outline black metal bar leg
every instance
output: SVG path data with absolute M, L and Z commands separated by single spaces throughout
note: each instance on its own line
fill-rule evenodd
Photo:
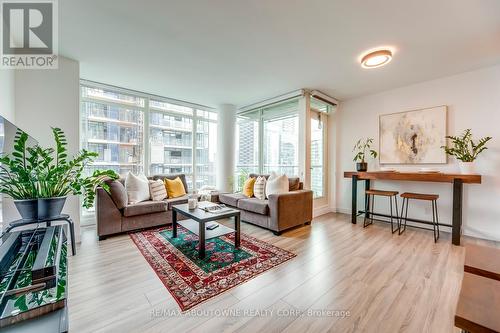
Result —
M 370 216 L 369 212 L 370 208 L 369 204 L 370 200 L 370 196 L 369 194 L 365 194 L 365 212 L 363 222 L 363 226 L 366 227 L 367 223 L 367 221 Z
M 235 221 L 235 248 L 239 248 L 240 246 L 240 231 L 241 233 L 240 226 L 240 215 L 237 215 L 234 217 Z
M 373 213 L 374 211 L 374 207 L 375 195 L 372 195 L 371 199 L 370 200 L 371 204 L 371 208 L 370 212 Z M 372 214 L 370 214 L 370 222 L 371 220 L 370 224 L 373 224 L 374 220 L 374 215 Z
M 435 242 L 437 241 L 436 228 L 435 210 L 434 204 L 434 200 L 431 201 L 432 209 L 432 214 L 433 230 L 434 238 Z
M 177 211 L 176 211 L 172 209 L 172 238 L 176 238 L 177 236 Z
M 454 179 L 453 186 L 453 201 L 452 224 L 452 244 L 456 245 L 460 245 L 461 230 L 462 224 L 462 212 L 463 190 L 463 183 L 461 179 Z
M 357 220 L 357 186 L 358 176 L 354 175 L 352 177 L 352 210 L 351 215 L 352 213 L 352 218 L 351 222 L 354 224 L 356 224 Z
M 366 179 L 365 182 L 365 191 L 370 190 L 371 184 L 370 180 L 368 179 Z M 369 207 L 370 201 L 370 196 L 365 196 L 365 207 L 367 203 L 369 205 L 366 207 Z M 369 210 L 365 209 L 365 218 L 368 217 L 369 217 L 368 211 Z
M 391 232 L 394 233 L 393 220 L 393 210 L 392 197 L 389 197 L 390 205 L 390 218 L 391 228 Z
M 437 237 L 438 240 L 440 236 L 439 224 L 438 209 L 437 205 L 437 201 L 435 201 L 435 207 L 436 221 Z
M 396 217 L 397 223 L 397 230 L 399 233 L 400 226 L 399 222 L 400 220 L 398 215 L 399 213 L 398 207 L 398 203 L 397 196 L 394 196 L 395 206 Z
M 203 259 L 205 256 L 205 223 L 203 222 L 199 222 L 199 258 Z

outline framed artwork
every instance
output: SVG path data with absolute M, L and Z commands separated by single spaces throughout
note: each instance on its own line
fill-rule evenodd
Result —
M 447 106 L 437 106 L 435 107 L 384 115 L 379 116 L 379 122 L 380 164 L 444 164 L 448 161 L 444 150 L 440 147 L 446 145 L 447 113 Z

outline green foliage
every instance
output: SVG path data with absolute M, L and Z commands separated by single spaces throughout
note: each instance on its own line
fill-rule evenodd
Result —
M 117 179 L 118 175 L 113 170 L 96 170 L 89 178 L 83 175 L 85 167 L 94 161 L 98 154 L 84 149 L 77 153 L 72 159 L 68 159 L 67 142 L 64 132 L 58 128 L 52 128 L 56 148 L 43 148 L 39 146 L 29 147 L 26 144 L 29 135 L 21 131 L 16 132 L 14 150 L 11 157 L 7 156 L 0 157 L 0 192 L 10 196 L 14 199 L 28 199 L 62 197 L 70 194 L 77 195 L 83 195 L 83 206 L 87 208 L 92 207 L 94 201 L 96 187 L 101 186 L 108 192 L 110 187 L 104 181 L 108 179 Z
M 472 136 L 471 129 L 466 129 L 461 136 L 447 136 L 446 138 L 451 140 L 452 146 L 450 147 L 446 146 L 442 146 L 442 147 L 448 155 L 455 156 L 459 160 L 465 162 L 473 162 L 477 157 L 480 153 L 487 149 L 486 144 L 493 137 L 486 137 L 482 138 L 476 143 L 473 141 Z
M 356 153 L 353 160 L 355 162 L 365 163 L 366 152 L 368 151 L 370 155 L 375 159 L 378 155 L 377 151 L 371 148 L 372 145 L 374 140 L 371 138 L 366 138 L 365 140 L 361 139 L 358 140 L 353 149 L 353 153 L 354 151 Z

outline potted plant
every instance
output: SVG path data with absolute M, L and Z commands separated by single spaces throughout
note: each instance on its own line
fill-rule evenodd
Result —
M 89 208 L 93 206 L 96 188 L 100 186 L 109 192 L 109 187 L 104 181 L 108 179 L 117 179 L 118 175 L 113 170 L 96 170 L 92 175 L 87 177 L 83 175 L 84 170 L 87 165 L 95 160 L 98 154 L 84 149 L 77 153 L 72 159 L 68 159 L 67 148 L 67 141 L 63 131 L 58 128 L 52 128 L 56 148 L 43 148 L 39 146 L 31 147 L 26 146 L 27 134 L 21 131 L 16 134 L 13 157 L 5 156 L 0 158 L 1 167 L 0 176 L 0 193 L 4 193 L 12 197 L 23 219 L 46 219 L 60 215 L 68 195 L 83 195 L 83 206 Z M 22 204 L 28 198 L 31 205 L 29 210 Z M 34 206 L 32 200 L 36 200 L 36 210 Z
M 371 138 L 366 138 L 365 140 L 361 139 L 358 140 L 352 151 L 356 153 L 353 160 L 355 162 L 357 162 L 356 167 L 357 171 L 362 172 L 367 171 L 367 163 L 365 159 L 367 151 L 373 158 L 377 158 L 378 154 L 374 149 L 371 149 L 371 144 L 372 146 L 374 140 Z
M 471 129 L 466 129 L 461 136 L 447 136 L 446 138 L 451 140 L 453 146 L 444 146 L 440 147 L 445 150 L 446 154 L 453 156 L 459 160 L 459 165 L 460 169 L 463 174 L 473 174 L 475 170 L 474 166 L 474 162 L 480 153 L 487 149 L 486 144 L 493 137 L 486 137 L 479 139 L 476 144 L 472 138 Z
M 27 146 L 28 135 L 22 131 L 18 131 L 15 136 L 13 150 L 11 156 L 0 156 L 0 192 L 9 196 L 14 200 L 15 205 L 23 219 L 32 220 L 37 218 L 38 214 L 38 193 L 36 183 L 36 177 L 35 170 L 37 166 L 38 159 L 34 148 Z

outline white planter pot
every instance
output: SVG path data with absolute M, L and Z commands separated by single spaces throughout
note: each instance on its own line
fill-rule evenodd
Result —
M 460 160 L 459 164 L 460 170 L 462 174 L 475 174 L 475 163 L 473 162 L 461 162 Z

